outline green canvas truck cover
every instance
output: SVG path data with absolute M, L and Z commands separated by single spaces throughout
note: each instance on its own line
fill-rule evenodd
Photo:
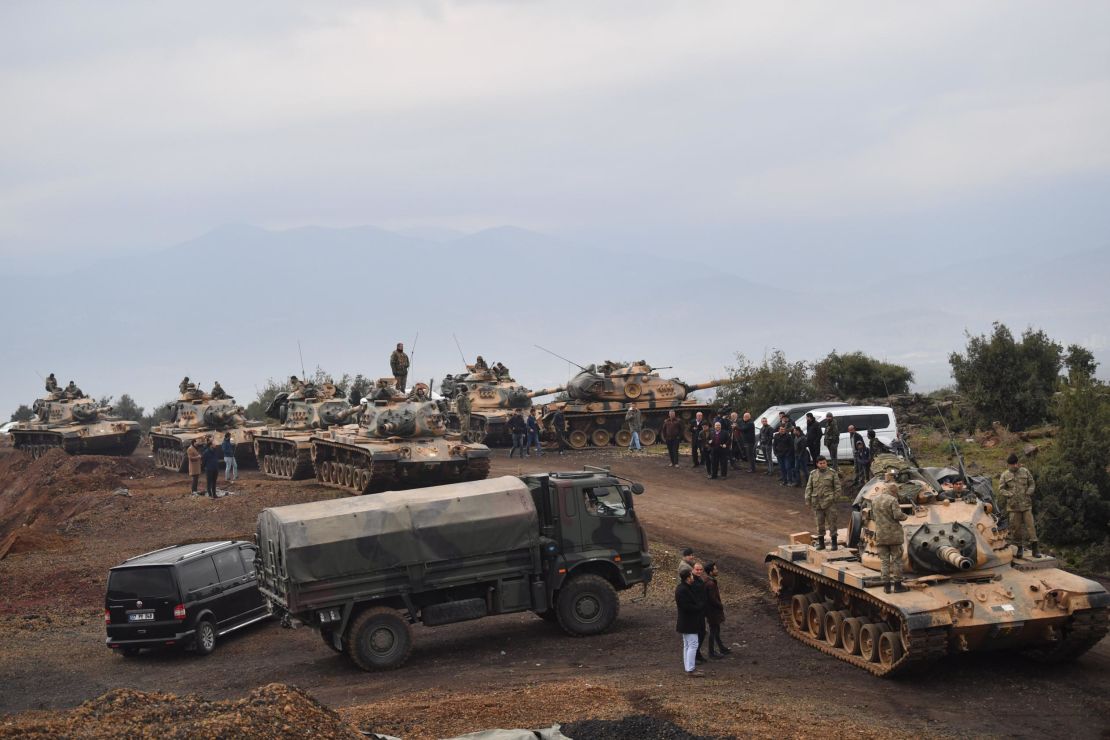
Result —
M 528 487 L 516 477 L 504 477 L 405 491 L 397 491 L 264 509 L 258 517 L 259 546 L 266 549 L 271 543 L 284 557 L 284 570 L 290 581 L 301 585 L 383 570 L 529 548 L 537 543 L 539 536 L 538 516 Z

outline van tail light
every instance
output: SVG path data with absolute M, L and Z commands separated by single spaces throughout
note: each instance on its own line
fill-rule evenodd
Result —
M 186 610 L 184 604 L 179 604 L 174 607 L 174 618 L 178 620 L 184 620 L 186 617 Z
M 111 614 L 109 609 L 105 607 L 104 616 L 104 620 L 106 624 L 107 624 L 111 623 Z

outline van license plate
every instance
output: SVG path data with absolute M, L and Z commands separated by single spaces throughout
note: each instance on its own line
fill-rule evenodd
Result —
M 151 610 L 151 612 L 147 612 L 133 613 L 129 614 L 129 621 L 133 622 L 138 621 L 154 621 L 154 614 Z

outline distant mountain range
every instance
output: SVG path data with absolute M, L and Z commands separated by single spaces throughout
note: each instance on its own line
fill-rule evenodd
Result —
M 975 333 L 989 331 L 991 319 L 1003 320 L 1017 332 L 1032 323 L 1062 342 L 1085 342 L 1106 363 L 1110 312 L 1104 289 L 1110 270 L 1110 251 L 1050 257 L 1039 263 L 983 263 L 940 268 L 920 263 L 849 266 L 785 264 L 782 273 L 738 276 L 739 259 L 712 264 L 685 261 L 681 247 L 662 257 L 630 249 L 606 249 L 508 226 L 467 234 L 438 228 L 392 232 L 370 226 L 341 229 L 307 227 L 275 232 L 251 226 L 226 226 L 171 248 L 99 261 L 76 271 L 0 278 L 5 310 L 0 335 L 5 352 L 0 408 L 10 410 L 37 397 L 42 386 L 35 373 L 56 372 L 63 383 L 71 378 L 95 396 L 129 393 L 147 407 L 172 397 L 183 374 L 207 387 L 216 379 L 245 404 L 268 378 L 300 372 L 299 339 L 306 367 L 384 377 L 393 345 L 402 340 L 410 351 L 418 333 L 412 375 L 423 380 L 462 369 L 454 334 L 470 362 L 476 353 L 507 364 L 519 380 L 532 388 L 560 384 L 577 368 L 534 347 L 538 344 L 582 364 L 620 357 L 675 367 L 666 372 L 694 382 L 721 376 L 738 351 L 756 360 L 777 346 L 792 359 L 817 359 L 832 349 L 862 351 L 911 366 L 923 388 L 948 383 L 947 352 L 964 347 L 964 327 Z

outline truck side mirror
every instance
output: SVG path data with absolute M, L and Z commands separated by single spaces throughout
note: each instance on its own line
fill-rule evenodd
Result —
M 631 487 L 632 493 L 636 495 L 642 494 L 645 490 L 643 485 L 639 483 L 633 483 Z

